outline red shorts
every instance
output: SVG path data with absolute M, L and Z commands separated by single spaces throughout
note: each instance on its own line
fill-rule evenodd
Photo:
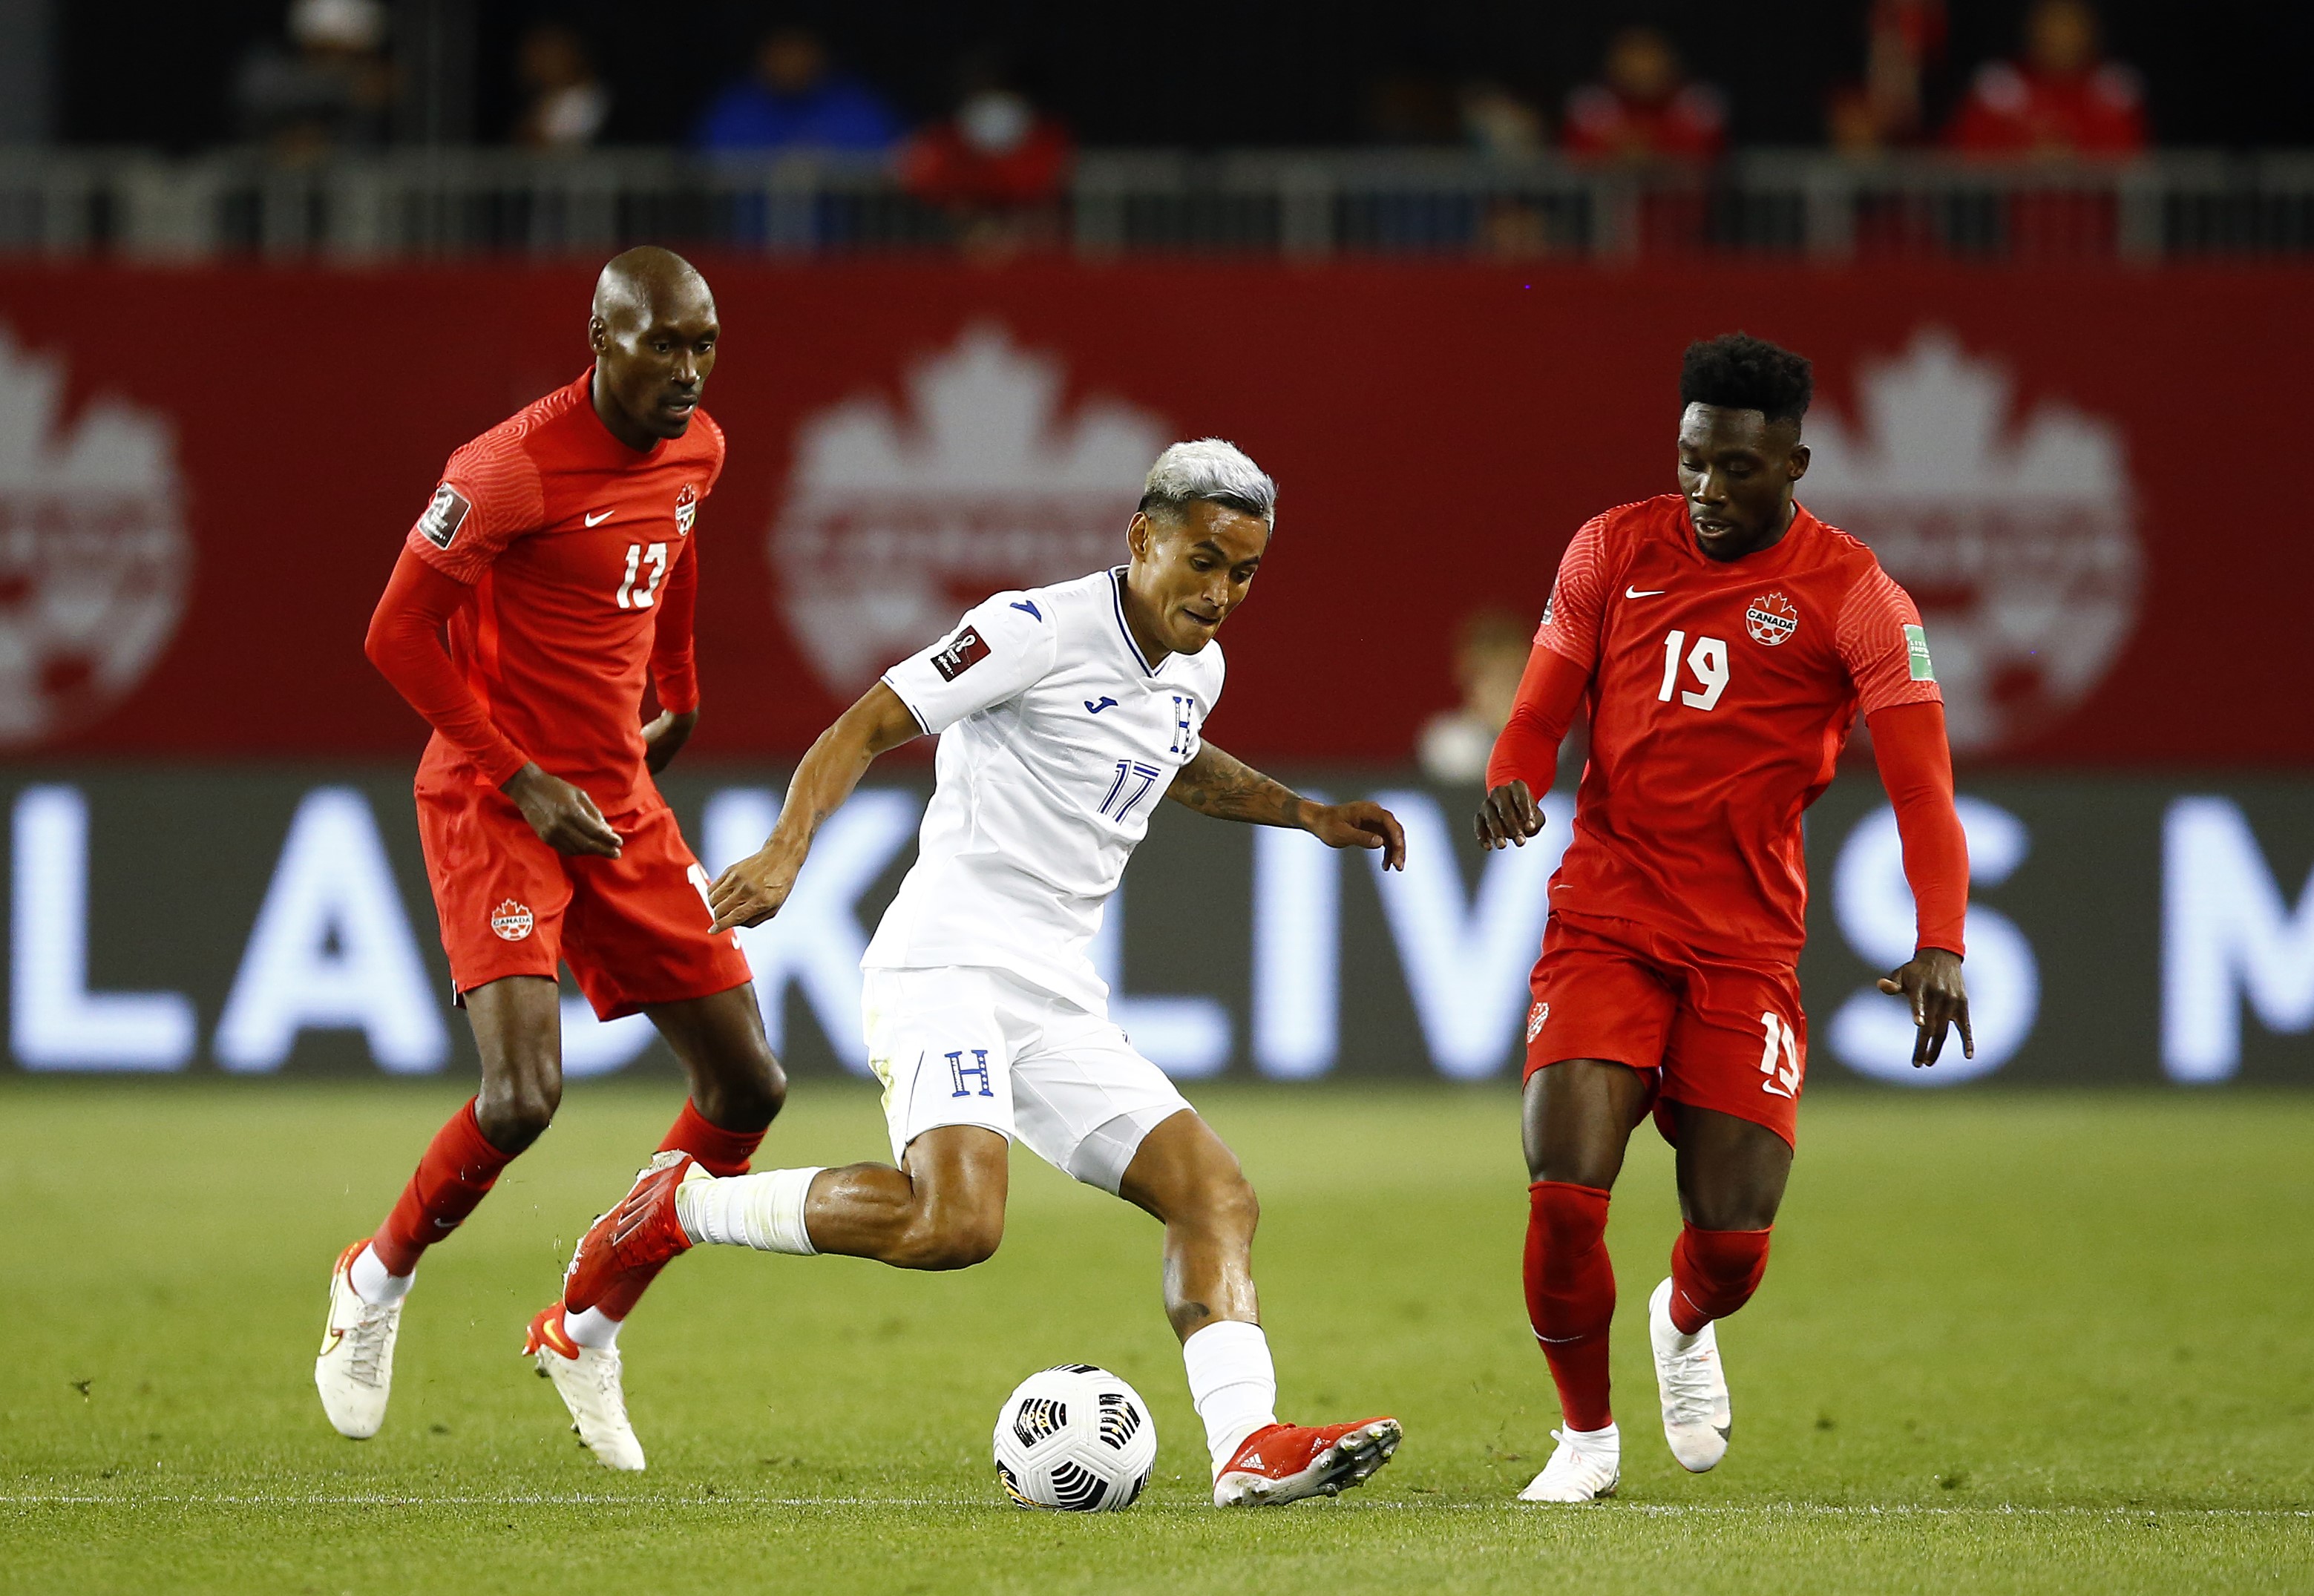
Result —
M 1658 1124 L 1669 1141 L 1673 1126 L 1663 1103 L 1683 1102 L 1762 1124 L 1792 1144 L 1806 1059 L 1806 1032 L 1795 966 L 1786 964 L 1744 964 L 1694 949 L 1633 922 L 1598 916 L 1575 920 L 1553 912 L 1532 975 L 1524 1077 L 1562 1060 L 1592 1059 L 1624 1063 L 1649 1077 Z
M 459 993 L 516 974 L 555 977 L 558 961 L 567 964 L 598 1017 L 606 1020 L 639 1011 L 648 1005 L 707 996 L 749 982 L 753 976 L 734 933 L 711 934 L 706 875 L 684 842 L 672 812 L 663 803 L 606 817 L 624 843 L 619 859 L 560 854 L 539 838 L 512 800 L 493 788 L 452 784 L 419 787 L 416 800 L 420 833 L 455 986 Z

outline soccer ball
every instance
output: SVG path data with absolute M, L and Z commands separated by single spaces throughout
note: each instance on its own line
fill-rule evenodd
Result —
M 1078 1512 L 1116 1511 L 1129 1506 L 1144 1488 L 1153 1467 L 1157 1447 L 1155 1425 L 1145 1403 L 1124 1380 L 1095 1365 L 1064 1364 L 1033 1374 L 1015 1389 L 1000 1410 L 994 1435 L 994 1464 L 1006 1493 L 1020 1506 Z

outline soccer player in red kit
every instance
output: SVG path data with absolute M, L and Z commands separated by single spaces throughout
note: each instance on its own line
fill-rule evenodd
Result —
M 384 1417 L 401 1309 L 421 1253 L 464 1221 L 507 1165 L 547 1128 L 561 1096 L 558 963 L 566 963 L 600 1018 L 648 1013 L 688 1071 L 691 1095 L 663 1143 L 726 1174 L 743 1173 L 783 1098 L 784 1081 L 764 1036 L 746 959 L 730 933 L 714 933 L 705 877 L 652 780 L 685 742 L 698 717 L 692 624 L 697 578 L 695 518 L 724 464 L 724 436 L 698 405 L 720 337 L 714 301 L 701 275 L 673 253 L 646 247 L 616 257 L 601 272 L 591 307 L 591 369 L 456 451 L 405 545 L 369 627 L 367 655 L 434 728 L 414 785 L 419 827 L 454 982 L 481 1055 L 481 1089 L 437 1133 L 385 1222 L 339 1257 L 315 1380 L 332 1425 L 354 1439 L 374 1435 Z M 582 1440 L 606 1466 L 640 1470 L 645 1460 L 625 1414 L 615 1335 L 650 1275 L 632 1274 L 582 1314 L 551 1307 L 533 1319 L 526 1349 L 564 1397 Z M 639 716 L 647 673 L 663 711 L 646 727 Z
M 1609 1407 L 1608 1335 L 1616 1288 L 1603 1239 L 1610 1197 L 1631 1133 L 1650 1110 L 1675 1151 L 1683 1230 L 1648 1308 L 1665 1435 L 1679 1462 L 1700 1473 L 1725 1455 L 1731 1414 L 1713 1323 L 1743 1307 L 1760 1282 L 1790 1164 L 1807 1046 L 1796 972 L 1806 895 L 1800 816 L 1826 786 L 1859 708 L 1895 813 L 1918 913 L 1918 953 L 1878 984 L 1910 1002 L 1918 1028 L 1913 1064 L 1932 1065 L 1953 1023 L 1973 1054 L 1961 966 L 1967 869 L 1938 688 L 1916 607 L 1860 542 L 1814 517 L 1793 496 L 1809 462 L 1800 427 L 1813 391 L 1806 360 L 1741 333 L 1691 346 L 1682 372 L 1677 472 L 1683 491 L 1612 509 L 1581 527 L 1562 559 L 1513 714 L 1494 751 L 1477 830 L 1485 847 L 1524 844 L 1543 824 L 1532 796 L 1551 785 L 1560 743 L 1579 705 L 1591 710 L 1591 748 L 1532 983 L 1524 1090 L 1524 1145 L 1532 1184 L 1524 1273 L 1531 1320 L 1558 1386 L 1564 1418 L 1555 1451 L 1522 1499 L 1579 1503 L 1610 1494 L 1620 1477 L 1620 1439 Z

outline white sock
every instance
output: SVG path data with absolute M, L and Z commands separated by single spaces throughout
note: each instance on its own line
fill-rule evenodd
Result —
M 821 1169 L 817 1168 L 779 1169 L 738 1177 L 685 1181 L 676 1189 L 676 1217 L 693 1243 L 749 1246 L 759 1250 L 811 1257 L 817 1254 L 806 1228 L 805 1206 L 812 1179 Z
M 563 1322 L 566 1334 L 574 1344 L 581 1347 L 605 1351 L 614 1346 L 623 1321 L 607 1315 L 597 1306 L 587 1309 L 572 1312 L 566 1310 Z
M 1617 1425 L 1612 1423 L 1596 1431 L 1580 1431 L 1564 1425 L 1557 1433 L 1563 1442 L 1582 1451 L 1620 1451 L 1620 1436 Z
M 1274 1410 L 1276 1385 L 1274 1366 L 1264 1332 L 1258 1324 L 1220 1320 L 1191 1334 L 1182 1349 L 1193 1405 L 1205 1424 L 1213 1469 L 1217 1476 L 1241 1442 L 1255 1431 L 1277 1423 Z
M 349 1283 L 357 1294 L 363 1301 L 373 1306 L 385 1306 L 400 1301 L 410 1291 L 414 1282 L 414 1273 L 399 1275 L 389 1274 L 375 1254 L 374 1248 L 366 1246 L 354 1260 L 349 1270 Z

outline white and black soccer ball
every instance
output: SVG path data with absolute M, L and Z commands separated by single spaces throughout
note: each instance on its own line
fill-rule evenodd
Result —
M 1095 1365 L 1079 1363 L 1056 1366 L 1033 1374 L 1018 1387 L 1000 1410 L 994 1435 L 994 1465 L 1007 1495 L 1020 1506 L 1077 1512 L 1117 1511 L 1129 1506 L 1144 1490 L 1153 1467 L 1158 1444 L 1155 1425 L 1146 1404 L 1126 1380 Z

